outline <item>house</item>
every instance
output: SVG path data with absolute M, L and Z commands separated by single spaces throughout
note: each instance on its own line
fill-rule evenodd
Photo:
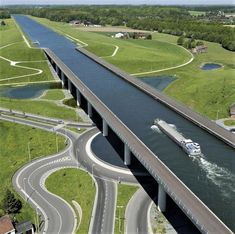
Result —
M 124 38 L 124 34 L 122 33 L 117 33 L 117 35 L 116 33 L 114 37 L 117 38 Z
M 16 234 L 34 234 L 34 228 L 31 222 L 29 221 L 23 221 L 25 222 L 17 223 L 15 224 Z
M 81 21 L 79 20 L 72 20 L 74 21 L 70 21 L 69 24 L 72 25 L 77 25 L 81 24 Z
M 13 234 L 17 233 L 15 231 L 15 229 L 9 216 L 7 215 L 6 215 L 0 218 L 0 234 Z
M 204 45 L 199 45 L 201 46 L 197 46 L 194 48 L 192 48 L 192 53 L 196 53 L 194 54 L 199 53 L 206 53 L 208 48 L 208 47 Z
M 25 221 L 20 223 L 16 223 L 12 222 L 11 218 L 7 215 L 6 215 L 0 218 L 0 234 L 34 234 L 34 228 L 33 224 L 29 221 Z

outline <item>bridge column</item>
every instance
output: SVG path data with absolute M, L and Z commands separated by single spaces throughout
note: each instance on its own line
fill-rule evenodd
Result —
M 61 72 L 61 76 L 62 84 L 62 88 L 66 87 L 65 86 L 65 76 L 63 72 Z
M 59 66 L 58 68 L 57 64 L 55 64 L 55 69 L 58 76 L 59 73 Z
M 72 92 L 72 85 L 70 80 L 68 78 L 68 90 L 71 94 Z
M 107 122 L 103 119 L 102 120 L 102 132 L 104 137 L 108 136 L 108 126 Z
M 166 208 L 166 193 L 162 185 L 160 183 L 158 186 L 158 208 L 161 212 L 165 212 Z
M 76 94 L 77 102 L 77 106 L 80 106 L 81 104 L 81 95 L 78 89 L 76 89 Z
M 125 144 L 124 147 L 124 164 L 126 165 L 130 165 L 131 163 L 131 153 L 129 148 L 127 144 Z
M 87 103 L 88 115 L 91 119 L 92 115 L 92 108 L 91 104 L 87 101 Z

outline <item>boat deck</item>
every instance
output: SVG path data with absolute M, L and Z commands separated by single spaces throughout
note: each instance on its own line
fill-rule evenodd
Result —
M 167 135 L 168 135 L 173 138 L 177 141 L 180 142 L 186 139 L 176 130 L 164 121 L 160 120 L 161 121 L 156 122 L 157 126 L 159 126 L 159 128 L 163 131 L 167 133 Z

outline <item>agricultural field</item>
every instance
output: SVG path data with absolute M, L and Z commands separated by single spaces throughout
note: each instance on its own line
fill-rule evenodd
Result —
M 55 134 L 31 127 L 5 121 L 0 121 L 0 147 L 1 151 L 0 156 L 1 163 L 0 178 L 1 183 L 0 190 L 0 205 L 4 196 L 7 189 L 13 191 L 13 187 L 11 181 L 13 174 L 21 167 L 26 163 L 36 158 L 53 154 L 57 152 L 56 139 Z M 16 215 L 16 220 L 21 221 L 29 219 L 34 220 L 35 216 L 33 209 L 26 203 L 21 199 L 23 207 L 20 213 Z M 59 150 L 62 150 L 65 146 L 64 140 L 63 136 L 57 135 Z M 29 159 L 28 144 L 30 149 L 30 157 Z M 3 212 L 0 206 L 0 216 Z M 20 196 L 15 193 L 16 197 Z
M 47 61 L 41 49 L 33 48 L 29 48 L 23 39 L 13 19 L 5 19 L 6 26 L 0 26 L 0 64 L 1 68 L 0 77 L 0 85 L 6 84 L 28 82 L 32 82 L 47 81 L 52 80 L 52 76 L 49 69 Z
M 176 45 L 178 37 L 170 35 L 154 32 L 152 35 L 154 39 L 149 41 L 143 40 L 124 40 L 114 39 L 100 33 L 84 32 L 75 27 L 65 23 L 52 22 L 46 19 L 38 18 L 34 19 L 63 34 L 69 35 L 83 42 L 83 46 L 87 44 L 89 45 L 85 48 L 113 64 L 131 74 L 137 75 L 139 77 L 146 76 L 159 76 L 163 75 L 170 76 L 176 76 L 178 79 L 168 86 L 164 91 L 167 94 L 183 103 L 198 112 L 212 119 L 215 119 L 219 110 L 219 118 L 229 117 L 229 107 L 235 99 L 235 78 L 234 62 L 235 58 L 234 52 L 223 49 L 218 43 L 204 42 L 208 48 L 208 52 L 206 53 L 195 55 L 194 60 L 185 66 L 160 72 L 159 70 L 174 67 L 185 63 L 190 60 L 191 54 L 180 47 Z M 204 71 L 200 69 L 201 65 L 208 62 L 211 63 L 218 63 L 224 66 L 219 69 L 211 71 Z M 120 47 L 115 56 L 110 57 L 116 46 Z

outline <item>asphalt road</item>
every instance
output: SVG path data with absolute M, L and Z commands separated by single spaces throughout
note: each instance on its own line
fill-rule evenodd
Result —
M 72 145 L 72 141 L 70 140 L 66 149 L 59 153 L 45 158 L 41 158 L 28 163 L 17 171 L 12 179 L 13 185 L 18 193 L 24 198 L 35 208 L 37 212 L 41 217 L 40 231 L 43 233 L 73 233 L 76 226 L 76 216 L 73 210 L 67 202 L 49 192 L 45 188 L 44 183 L 45 179 L 49 176 L 51 172 L 67 167 L 77 167 L 77 163 L 71 154 Z M 1 116 L 0 119 L 7 119 L 21 124 L 25 124 L 45 129 L 46 130 L 50 130 L 52 126 L 48 126 L 38 123 L 32 123 L 31 121 Z M 67 133 L 71 139 L 75 139 L 73 135 L 69 133 Z M 63 132 L 62 128 L 60 131 Z
M 102 233 L 113 233 L 114 229 L 117 189 L 116 182 L 120 180 L 130 183 L 138 183 L 133 175 L 125 174 L 118 172 L 114 172 L 91 160 L 87 154 L 86 147 L 87 141 L 99 131 L 97 129 L 93 129 L 84 133 L 78 140 L 71 132 L 61 129 L 57 131 L 64 134 L 70 139 L 67 147 L 65 150 L 54 155 L 36 160 L 27 164 L 17 171 L 13 178 L 13 184 L 19 194 L 29 202 L 36 210 L 40 217 L 41 222 L 40 227 L 40 231 L 43 233 L 73 233 L 77 224 L 77 218 L 71 206 L 65 201 L 49 192 L 45 188 L 44 183 L 47 177 L 53 172 L 62 168 L 68 167 L 78 168 L 78 166 L 84 168 L 94 176 L 97 189 L 96 201 L 95 202 L 91 219 L 89 233 L 95 234 Z M 26 119 L 21 119 L 10 116 L 0 116 L 1 119 L 39 128 L 49 131 L 53 131 L 53 127 L 40 123 L 33 122 Z M 73 156 L 72 151 L 73 142 L 77 160 Z M 144 217 L 142 212 L 140 212 L 135 214 L 141 219 Z M 144 218 L 143 222 L 145 223 L 148 221 Z
M 150 204 L 152 200 L 151 199 L 148 195 L 143 188 L 140 188 L 134 195 L 129 202 L 125 213 L 125 223 L 126 221 L 125 232 L 127 234 L 144 234 L 148 233 L 148 226 L 147 222 L 148 210 Z

